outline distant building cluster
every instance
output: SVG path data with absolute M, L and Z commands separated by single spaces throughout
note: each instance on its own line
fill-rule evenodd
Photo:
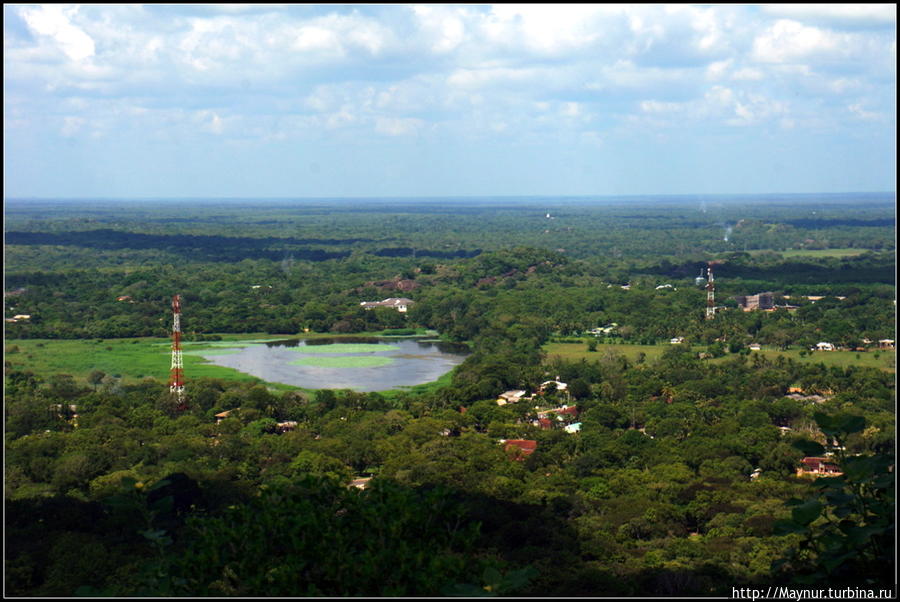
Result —
M 535 419 L 531 420 L 532 425 L 545 430 L 560 428 L 568 433 L 576 433 L 581 431 L 581 422 L 576 422 L 579 413 L 576 405 L 565 404 L 550 408 L 544 407 L 540 404 L 534 406 L 535 412 Z M 500 394 L 496 402 L 500 406 L 523 401 L 539 401 L 551 391 L 563 395 L 566 399 L 570 399 L 567 383 L 559 381 L 558 379 L 543 382 L 535 394 L 530 395 L 524 390 L 510 390 Z M 526 441 L 522 444 L 520 440 L 500 440 L 508 450 L 518 447 L 520 454 L 528 455 L 535 449 L 529 446 L 534 442 Z M 523 422 L 520 418 L 519 423 Z

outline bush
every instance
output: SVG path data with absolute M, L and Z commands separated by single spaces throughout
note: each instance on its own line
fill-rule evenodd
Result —
M 188 549 L 174 561 L 173 580 L 183 583 L 191 596 L 383 596 L 438 595 L 443 588 L 468 581 L 470 575 L 483 573 L 484 559 L 471 554 L 480 527 L 468 519 L 448 491 L 438 488 L 427 491 L 415 491 L 387 481 L 375 481 L 364 491 L 347 488 L 330 479 L 306 478 L 293 487 L 271 487 L 249 503 L 229 508 L 223 516 L 189 519 Z

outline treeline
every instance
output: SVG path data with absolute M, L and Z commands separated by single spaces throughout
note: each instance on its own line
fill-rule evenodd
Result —
M 359 248 L 361 244 L 376 242 L 371 239 L 361 238 L 335 239 L 259 238 L 201 235 L 156 235 L 106 229 L 64 232 L 5 232 L 6 244 L 29 246 L 71 246 L 105 250 L 153 250 L 165 253 L 174 253 L 189 261 L 238 262 L 247 259 L 266 259 L 277 262 L 286 259 L 310 261 L 323 261 L 348 257 L 352 252 L 351 248 Z M 431 257 L 442 258 L 471 257 L 477 255 L 481 250 L 458 250 L 450 251 L 401 247 L 380 247 L 376 245 L 364 245 L 372 254 L 382 257 Z M 348 250 L 334 251 L 305 247 L 299 245 L 345 246 Z
M 533 322 L 542 335 L 535 340 L 541 344 L 552 331 L 567 336 L 616 322 L 616 336 L 627 342 L 654 343 L 677 336 L 708 345 L 718 341 L 739 346 L 754 342 L 785 347 L 799 345 L 806 348 L 823 340 L 855 349 L 865 339 L 893 338 L 893 287 L 866 280 L 868 273 L 893 274 L 892 260 L 885 255 L 823 260 L 815 264 L 763 259 L 758 266 L 750 256 L 735 257 L 717 268 L 717 302 L 724 307 L 713 321 L 705 320 L 706 292 L 693 284 L 697 264 L 633 263 L 611 268 L 591 261 L 570 259 L 563 254 L 524 246 L 443 263 L 416 257 L 380 258 L 365 254 L 324 262 L 245 260 L 236 264 L 196 263 L 187 268 L 163 266 L 124 270 L 96 269 L 7 273 L 7 288 L 22 288 L 6 299 L 8 316 L 27 314 L 29 319 L 7 324 L 8 338 L 106 338 L 168 335 L 170 295 L 182 294 L 185 333 L 258 332 L 285 334 L 304 332 L 358 333 L 410 327 L 433 328 L 455 341 L 470 341 L 483 332 L 503 333 Z M 776 304 L 798 306 L 797 311 L 741 312 L 733 297 L 766 291 L 776 292 Z M 359 303 L 390 297 L 410 297 L 415 303 L 406 315 L 384 307 L 368 312 Z M 805 285 L 801 275 L 813 265 L 821 282 Z M 805 299 L 804 294 L 830 295 L 816 302 Z M 849 284 L 834 283 L 843 278 L 858 279 Z
M 256 257 L 253 253 L 299 245 L 317 245 L 329 252 L 386 248 L 426 249 L 433 253 L 471 253 L 477 249 L 492 251 L 526 244 L 548 250 L 563 249 L 568 256 L 581 259 L 604 256 L 616 259 L 674 257 L 682 260 L 717 253 L 752 250 L 852 248 L 890 250 L 895 248 L 894 199 L 849 197 L 845 199 L 806 199 L 800 202 L 777 198 L 759 199 L 743 203 L 685 198 L 666 202 L 651 198 L 606 202 L 524 199 L 520 202 L 449 200 L 445 202 L 371 200 L 351 206 L 341 202 L 296 202 L 216 203 L 189 202 L 140 204 L 11 203 L 6 207 L 7 229 L 18 236 L 52 234 L 43 246 L 45 251 L 71 240 L 98 249 L 104 237 L 128 243 L 155 249 L 208 248 L 206 241 L 227 255 L 229 244 L 217 244 L 216 237 L 234 239 L 233 247 L 248 253 L 233 260 Z M 17 258 L 16 244 L 8 257 Z

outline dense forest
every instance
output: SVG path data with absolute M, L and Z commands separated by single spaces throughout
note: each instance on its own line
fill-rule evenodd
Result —
M 748 351 L 753 343 L 804 353 L 821 341 L 868 354 L 896 334 L 895 229 L 893 196 L 822 197 L 465 200 L 128 203 L 19 201 L 7 205 L 5 251 L 5 426 L 6 594 L 18 596 L 506 596 L 730 596 L 733 587 L 778 585 L 886 588 L 894 586 L 895 369 L 771 359 Z M 244 332 L 299 336 L 430 329 L 472 351 L 445 383 L 421 391 L 276 390 L 265 383 L 187 377 L 186 410 L 179 410 L 164 381 L 116 379 L 105 373 L 37 375 L 16 342 L 169 336 L 171 295 L 182 295 L 186 341 Z M 667 347 L 661 354 L 628 358 L 610 345 L 577 361 L 548 356 L 543 347 L 554 339 Z M 806 457 L 826 457 L 841 473 L 816 479 L 797 475 Z M 735 296 L 772 292 L 774 311 L 741 311 Z M 706 319 L 707 291 L 696 279 L 714 261 L 717 315 Z M 360 302 L 405 296 L 415 301 L 408 312 L 361 307 Z M 528 393 L 531 400 L 499 405 L 496 398 L 510 389 Z

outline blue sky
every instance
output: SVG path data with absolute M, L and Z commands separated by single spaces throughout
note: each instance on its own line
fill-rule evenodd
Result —
M 437 5 L 4 5 L 4 197 L 295 197 L 678 194 L 796 192 L 894 191 L 896 178 L 896 5 Z

